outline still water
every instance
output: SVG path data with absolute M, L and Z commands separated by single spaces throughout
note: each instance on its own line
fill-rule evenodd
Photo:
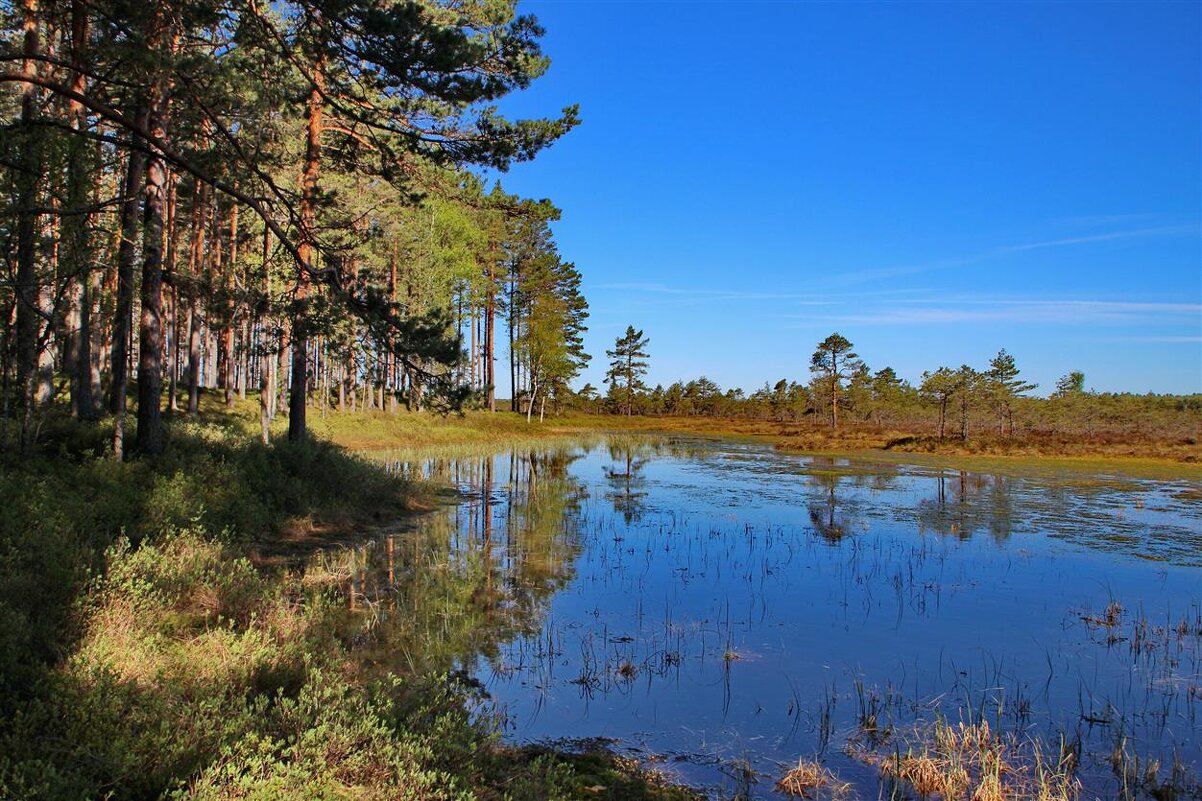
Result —
M 417 526 L 367 543 L 353 553 L 352 596 L 371 621 L 363 652 L 383 670 L 461 670 L 483 685 L 508 739 L 516 742 L 598 737 L 720 797 L 774 798 L 774 781 L 800 758 L 817 760 L 862 798 L 889 793 L 879 759 L 910 750 L 935 721 L 988 723 L 994 733 L 1072 757 L 1083 798 L 1191 796 L 1202 770 L 1202 490 L 1198 483 L 1030 470 L 994 475 L 927 466 L 783 455 L 761 445 L 718 440 L 615 438 L 592 444 L 521 450 L 481 457 L 393 462 L 404 475 L 441 479 L 458 489 L 461 500 L 423 518 Z

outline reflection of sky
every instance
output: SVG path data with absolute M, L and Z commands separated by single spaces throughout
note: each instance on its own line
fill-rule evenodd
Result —
M 1202 635 L 1185 640 L 1177 671 L 1164 672 L 1163 660 L 1133 657 L 1127 644 L 1106 647 L 1104 634 L 1088 629 L 1080 615 L 1101 610 L 1113 599 L 1159 624 L 1202 613 L 1202 571 L 1185 563 L 1202 555 L 1200 511 L 1173 497 L 1179 486 L 1132 480 L 1093 482 L 1018 476 L 986 476 L 894 465 L 882 469 L 782 455 L 760 447 L 726 443 L 676 457 L 671 447 L 639 451 L 639 512 L 628 525 L 606 469 L 626 470 L 621 457 L 597 448 L 570 467 L 590 495 L 580 509 L 578 533 L 585 547 L 570 584 L 552 598 L 540 633 L 504 648 L 500 660 L 481 672 L 521 738 L 611 736 L 658 751 L 734 759 L 749 753 L 761 769 L 819 750 L 815 721 L 820 700 L 833 693 L 836 736 L 828 759 L 851 779 L 873 773 L 838 753 L 856 715 L 853 680 L 906 701 L 890 711 L 900 722 L 913 719 L 914 706 L 941 697 L 943 713 L 956 720 L 970 702 L 1010 721 L 1018 697 L 1027 697 L 1041 736 L 1054 739 L 1060 729 L 1076 730 L 1082 715 L 1104 717 L 1109 703 L 1135 721 L 1132 742 L 1149 753 L 1202 744 L 1202 701 L 1188 699 L 1183 677 L 1202 668 Z M 810 516 L 833 512 L 842 538 L 819 537 Z M 1104 757 L 1115 731 L 1093 730 L 1082 735 Z M 693 760 L 682 769 L 687 777 L 707 781 L 719 778 Z M 640 669 L 629 681 L 613 672 L 626 660 Z M 530 658 L 546 642 L 554 643 L 554 659 Z M 1105 771 L 1087 760 L 1085 768 L 1097 783 Z M 1164 727 L 1148 708 L 1168 709 Z M 572 681 L 593 672 L 592 688 Z M 741 657 L 729 662 L 722 657 L 729 647 Z M 521 663 L 523 671 L 492 670 Z

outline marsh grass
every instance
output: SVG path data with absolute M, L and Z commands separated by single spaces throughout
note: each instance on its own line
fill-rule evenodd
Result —
M 948 801 L 967 799 L 974 801 L 1073 801 L 1080 796 L 1080 784 L 1076 777 L 1077 756 L 1073 750 L 1062 746 L 1057 756 L 1048 754 L 1039 740 L 1000 734 L 992 730 L 987 722 L 950 724 L 940 719 L 930 727 L 919 729 L 894 742 L 892 754 L 869 750 L 853 750 L 853 756 L 877 767 L 885 777 L 905 784 L 922 797 L 935 796 Z
M 775 784 L 775 790 L 790 796 L 812 799 L 823 789 L 835 798 L 845 797 L 853 790 L 850 783 L 840 781 L 835 774 L 816 761 L 800 759 L 797 765 L 788 770 Z

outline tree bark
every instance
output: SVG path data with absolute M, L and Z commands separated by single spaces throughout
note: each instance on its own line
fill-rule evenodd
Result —
M 118 414 L 125 410 L 125 395 L 128 385 L 128 347 L 132 322 L 134 264 L 138 231 L 138 215 L 144 184 L 147 156 L 134 142 L 129 152 L 120 216 L 120 240 L 118 248 L 116 278 L 116 306 L 111 339 L 111 377 L 109 407 L 111 412 Z M 135 113 L 135 125 L 145 127 L 149 119 L 149 109 L 143 100 L 139 100 Z
M 30 82 L 23 85 L 21 104 L 21 168 L 18 175 L 17 200 L 16 341 L 17 363 L 17 385 L 21 396 L 22 423 L 20 431 L 20 449 L 24 454 L 32 445 L 41 322 L 39 282 L 37 274 L 37 228 L 39 216 L 36 209 L 41 182 L 41 158 L 38 135 L 33 129 L 38 97 L 36 85 Z M 36 77 L 40 44 L 37 17 L 37 0 L 23 0 L 23 76 Z
M 164 450 L 164 435 L 161 416 L 163 330 L 162 282 L 163 242 L 167 187 L 166 165 L 161 157 L 155 156 L 148 159 L 144 216 L 144 232 L 139 339 L 138 403 L 137 419 L 138 423 L 137 446 L 140 453 L 156 456 Z M 156 109 L 151 118 L 151 130 L 157 141 L 166 137 L 167 97 L 156 98 Z
M 92 375 L 91 289 L 92 269 L 87 214 L 89 167 L 88 152 L 89 144 L 84 137 L 87 127 L 87 116 L 84 105 L 72 99 L 69 104 L 75 134 L 69 147 L 67 202 L 69 212 L 64 221 L 64 240 L 68 253 L 67 261 L 76 285 L 72 330 L 69 335 L 67 366 L 70 377 L 71 413 L 79 419 L 92 420 L 96 414 Z M 71 0 L 71 31 L 72 91 L 82 95 L 86 88 L 86 80 L 83 73 L 88 26 L 86 9 L 82 0 Z
M 124 456 L 124 422 L 129 373 L 128 358 L 132 322 L 134 261 L 136 256 L 135 243 L 138 231 L 138 212 L 144 184 L 147 155 L 137 147 L 136 135 L 130 133 L 134 146 L 129 152 L 120 216 L 120 240 L 118 248 L 116 276 L 116 306 L 112 329 L 110 353 L 111 367 L 109 409 L 115 416 L 113 442 L 114 455 L 119 461 Z M 138 99 L 134 113 L 135 123 L 140 129 L 148 124 L 150 112 L 145 100 Z
M 314 65 L 311 87 L 307 105 L 306 148 L 302 178 L 302 193 L 300 205 L 301 240 L 297 251 L 302 262 L 295 293 L 297 309 L 293 322 L 291 391 L 289 405 L 289 423 L 288 436 L 290 441 L 302 441 L 306 436 L 306 400 L 308 372 L 307 334 L 305 318 L 305 308 L 310 289 L 310 278 L 307 269 L 313 267 L 314 235 L 323 120 L 324 61 L 320 55 Z
M 199 414 L 200 361 L 201 357 L 200 325 L 198 303 L 199 286 L 205 247 L 206 229 L 204 217 L 207 200 L 207 192 L 205 186 L 198 180 L 194 183 L 189 262 L 189 278 L 188 282 L 186 327 L 188 331 L 188 399 L 187 410 L 190 415 L 195 416 Z
M 238 252 L 237 248 L 238 226 L 238 205 L 235 201 L 231 206 L 229 227 L 230 249 L 226 269 L 226 314 L 223 322 L 222 339 L 225 355 L 224 376 L 225 404 L 227 408 L 232 408 L 235 402 L 234 385 L 235 378 L 234 325 L 235 307 L 233 295 L 234 289 L 234 273 Z
M 833 352 L 831 355 L 832 365 L 831 387 L 832 397 L 832 429 L 837 431 L 838 423 L 838 400 L 839 380 L 838 357 Z
M 261 434 L 264 445 L 270 445 L 270 423 L 274 414 L 274 406 L 273 402 L 276 389 L 275 380 L 275 356 L 266 347 L 269 319 L 263 319 L 260 325 L 260 329 L 262 361 L 260 369 L 260 414 Z M 264 308 L 268 308 L 271 301 L 270 256 L 271 252 L 271 232 L 269 226 L 264 226 L 263 254 L 262 259 L 264 274 Z

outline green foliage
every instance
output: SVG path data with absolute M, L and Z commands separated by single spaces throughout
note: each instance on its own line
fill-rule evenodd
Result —
M 830 409 L 832 429 L 838 427 L 839 401 L 843 381 L 853 376 L 862 367 L 857 355 L 852 350 L 853 344 L 839 333 L 833 333 L 818 344 L 811 358 L 810 369 L 818 381 L 827 392 L 827 398 Z
M 379 509 L 394 519 L 398 504 L 419 491 L 376 466 L 321 442 L 267 447 L 243 442 L 235 426 L 176 425 L 169 456 L 123 464 L 75 452 L 68 429 L 53 432 L 59 451 L 0 470 L 0 797 L 7 799 L 142 798 L 370 799 L 685 798 L 683 791 L 662 790 L 635 766 L 610 755 L 574 756 L 548 751 L 536 756 L 500 747 L 475 688 L 453 675 L 372 676 L 356 669 L 345 599 L 330 584 L 285 569 L 263 570 L 250 561 L 248 545 L 270 548 L 278 530 L 297 514 L 339 520 L 358 508 Z M 531 519 L 530 583 L 553 589 L 558 573 L 543 557 L 575 494 L 554 491 L 553 465 L 544 465 L 543 491 L 515 511 Z M 470 594 L 478 583 L 441 576 L 431 567 L 420 572 L 434 595 L 454 604 L 452 591 Z M 444 611 L 430 604 L 431 627 L 446 635 Z M 517 605 L 515 626 L 530 617 L 530 607 Z M 595 795 L 598 783 L 615 788 L 611 795 Z
M 646 389 L 642 379 L 648 368 L 646 347 L 650 343 L 641 330 L 635 330 L 633 326 L 628 326 L 624 334 L 616 339 L 614 349 L 605 351 L 611 362 L 604 381 L 609 384 L 611 398 L 620 404 L 619 408 L 628 416 L 632 415 L 636 393 Z
M 1055 396 L 1060 397 L 1070 396 L 1084 393 L 1085 374 L 1080 371 L 1072 371 L 1057 380 L 1056 385 Z

